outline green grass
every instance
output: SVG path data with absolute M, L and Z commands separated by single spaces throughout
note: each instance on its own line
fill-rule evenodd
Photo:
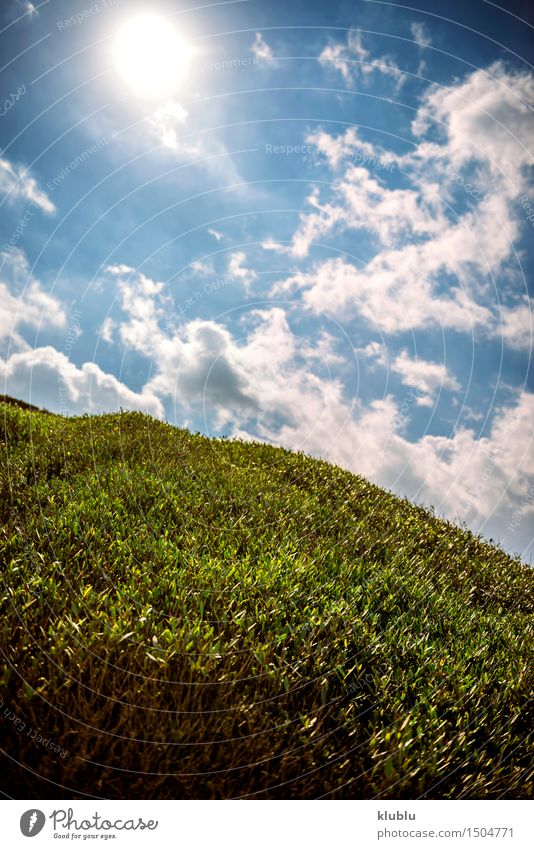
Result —
M 207 439 L 136 413 L 65 419 L 12 405 L 0 405 L 2 625 L 1 719 L 5 790 L 17 798 L 138 798 L 390 798 L 527 797 L 534 790 L 530 761 L 533 572 L 499 549 L 336 466 L 263 444 Z

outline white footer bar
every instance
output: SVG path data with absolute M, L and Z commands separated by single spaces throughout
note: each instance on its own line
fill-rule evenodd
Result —
M 7 847 L 42 847 L 67 845 L 170 848 L 205 849 L 323 849 L 369 849 L 373 847 L 388 847 L 477 849 L 531 849 L 534 845 L 534 802 L 526 801 L 298 801 L 95 801 L 36 801 L 4 801 L 2 811 L 2 844 Z

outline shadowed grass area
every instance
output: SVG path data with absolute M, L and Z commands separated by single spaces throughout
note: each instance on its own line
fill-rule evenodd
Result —
M 2 617 L 1 724 L 5 788 L 17 798 L 196 798 L 303 798 L 528 797 L 534 789 L 530 764 L 533 571 L 482 540 L 335 466 L 263 444 L 207 439 L 136 413 L 65 419 L 11 405 L 0 405 Z

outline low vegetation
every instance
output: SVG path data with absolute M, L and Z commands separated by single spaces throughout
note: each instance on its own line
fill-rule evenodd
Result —
M 479 538 L 333 465 L 267 445 L 205 438 L 134 412 L 68 419 L 4 403 L 0 405 L 2 622 L 1 725 L 5 785 L 16 798 L 447 798 L 528 797 L 534 790 L 530 761 L 533 571 Z

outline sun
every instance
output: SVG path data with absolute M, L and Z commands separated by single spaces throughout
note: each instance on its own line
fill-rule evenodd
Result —
M 124 81 L 140 96 L 152 98 L 168 97 L 186 77 L 189 69 L 192 52 L 191 46 L 187 42 L 168 20 L 155 14 L 147 13 L 134 16 L 121 26 L 113 44 L 113 52 L 116 67 Z

